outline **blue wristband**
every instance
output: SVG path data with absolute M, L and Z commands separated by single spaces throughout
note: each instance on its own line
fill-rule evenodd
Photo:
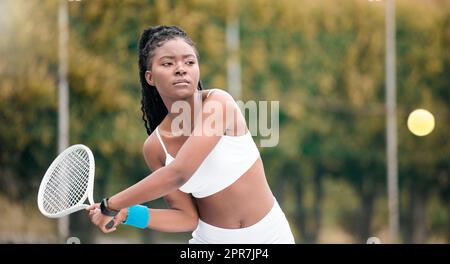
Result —
M 147 228 L 149 219 L 149 211 L 147 207 L 145 206 L 139 205 L 135 205 L 128 208 L 128 214 L 127 218 L 123 223 L 123 224 L 132 226 L 137 227 L 143 229 Z

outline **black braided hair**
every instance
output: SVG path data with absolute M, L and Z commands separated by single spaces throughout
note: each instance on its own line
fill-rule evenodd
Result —
M 150 135 L 162 121 L 168 113 L 168 111 L 162 100 L 160 95 L 155 87 L 147 83 L 145 76 L 146 71 L 149 70 L 154 55 L 155 49 L 161 46 L 169 40 L 176 38 L 182 38 L 187 43 L 193 47 L 196 53 L 197 53 L 194 43 L 182 29 L 176 26 L 159 25 L 159 26 L 150 27 L 144 30 L 139 41 L 139 72 L 142 96 L 141 101 L 142 119 L 143 119 L 147 134 Z M 203 90 L 200 80 L 196 89 Z

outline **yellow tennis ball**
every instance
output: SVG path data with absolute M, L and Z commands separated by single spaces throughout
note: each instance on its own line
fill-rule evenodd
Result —
M 407 122 L 408 129 L 415 135 L 420 136 L 425 136 L 432 132 L 434 128 L 435 124 L 434 116 L 428 111 L 424 109 L 417 109 L 410 113 Z

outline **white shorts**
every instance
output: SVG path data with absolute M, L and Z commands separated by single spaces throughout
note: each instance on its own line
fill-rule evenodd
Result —
M 199 220 L 199 224 L 192 234 L 192 239 L 189 240 L 189 244 L 294 244 L 295 242 L 288 222 L 276 199 L 274 199 L 274 205 L 267 215 L 254 225 L 248 227 L 235 229 L 227 229 L 214 226 Z

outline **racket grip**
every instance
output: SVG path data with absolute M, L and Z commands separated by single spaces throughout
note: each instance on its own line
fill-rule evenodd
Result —
M 112 228 L 114 224 L 114 220 L 110 220 L 112 221 L 108 222 L 106 226 L 105 225 L 106 229 L 111 229 Z

